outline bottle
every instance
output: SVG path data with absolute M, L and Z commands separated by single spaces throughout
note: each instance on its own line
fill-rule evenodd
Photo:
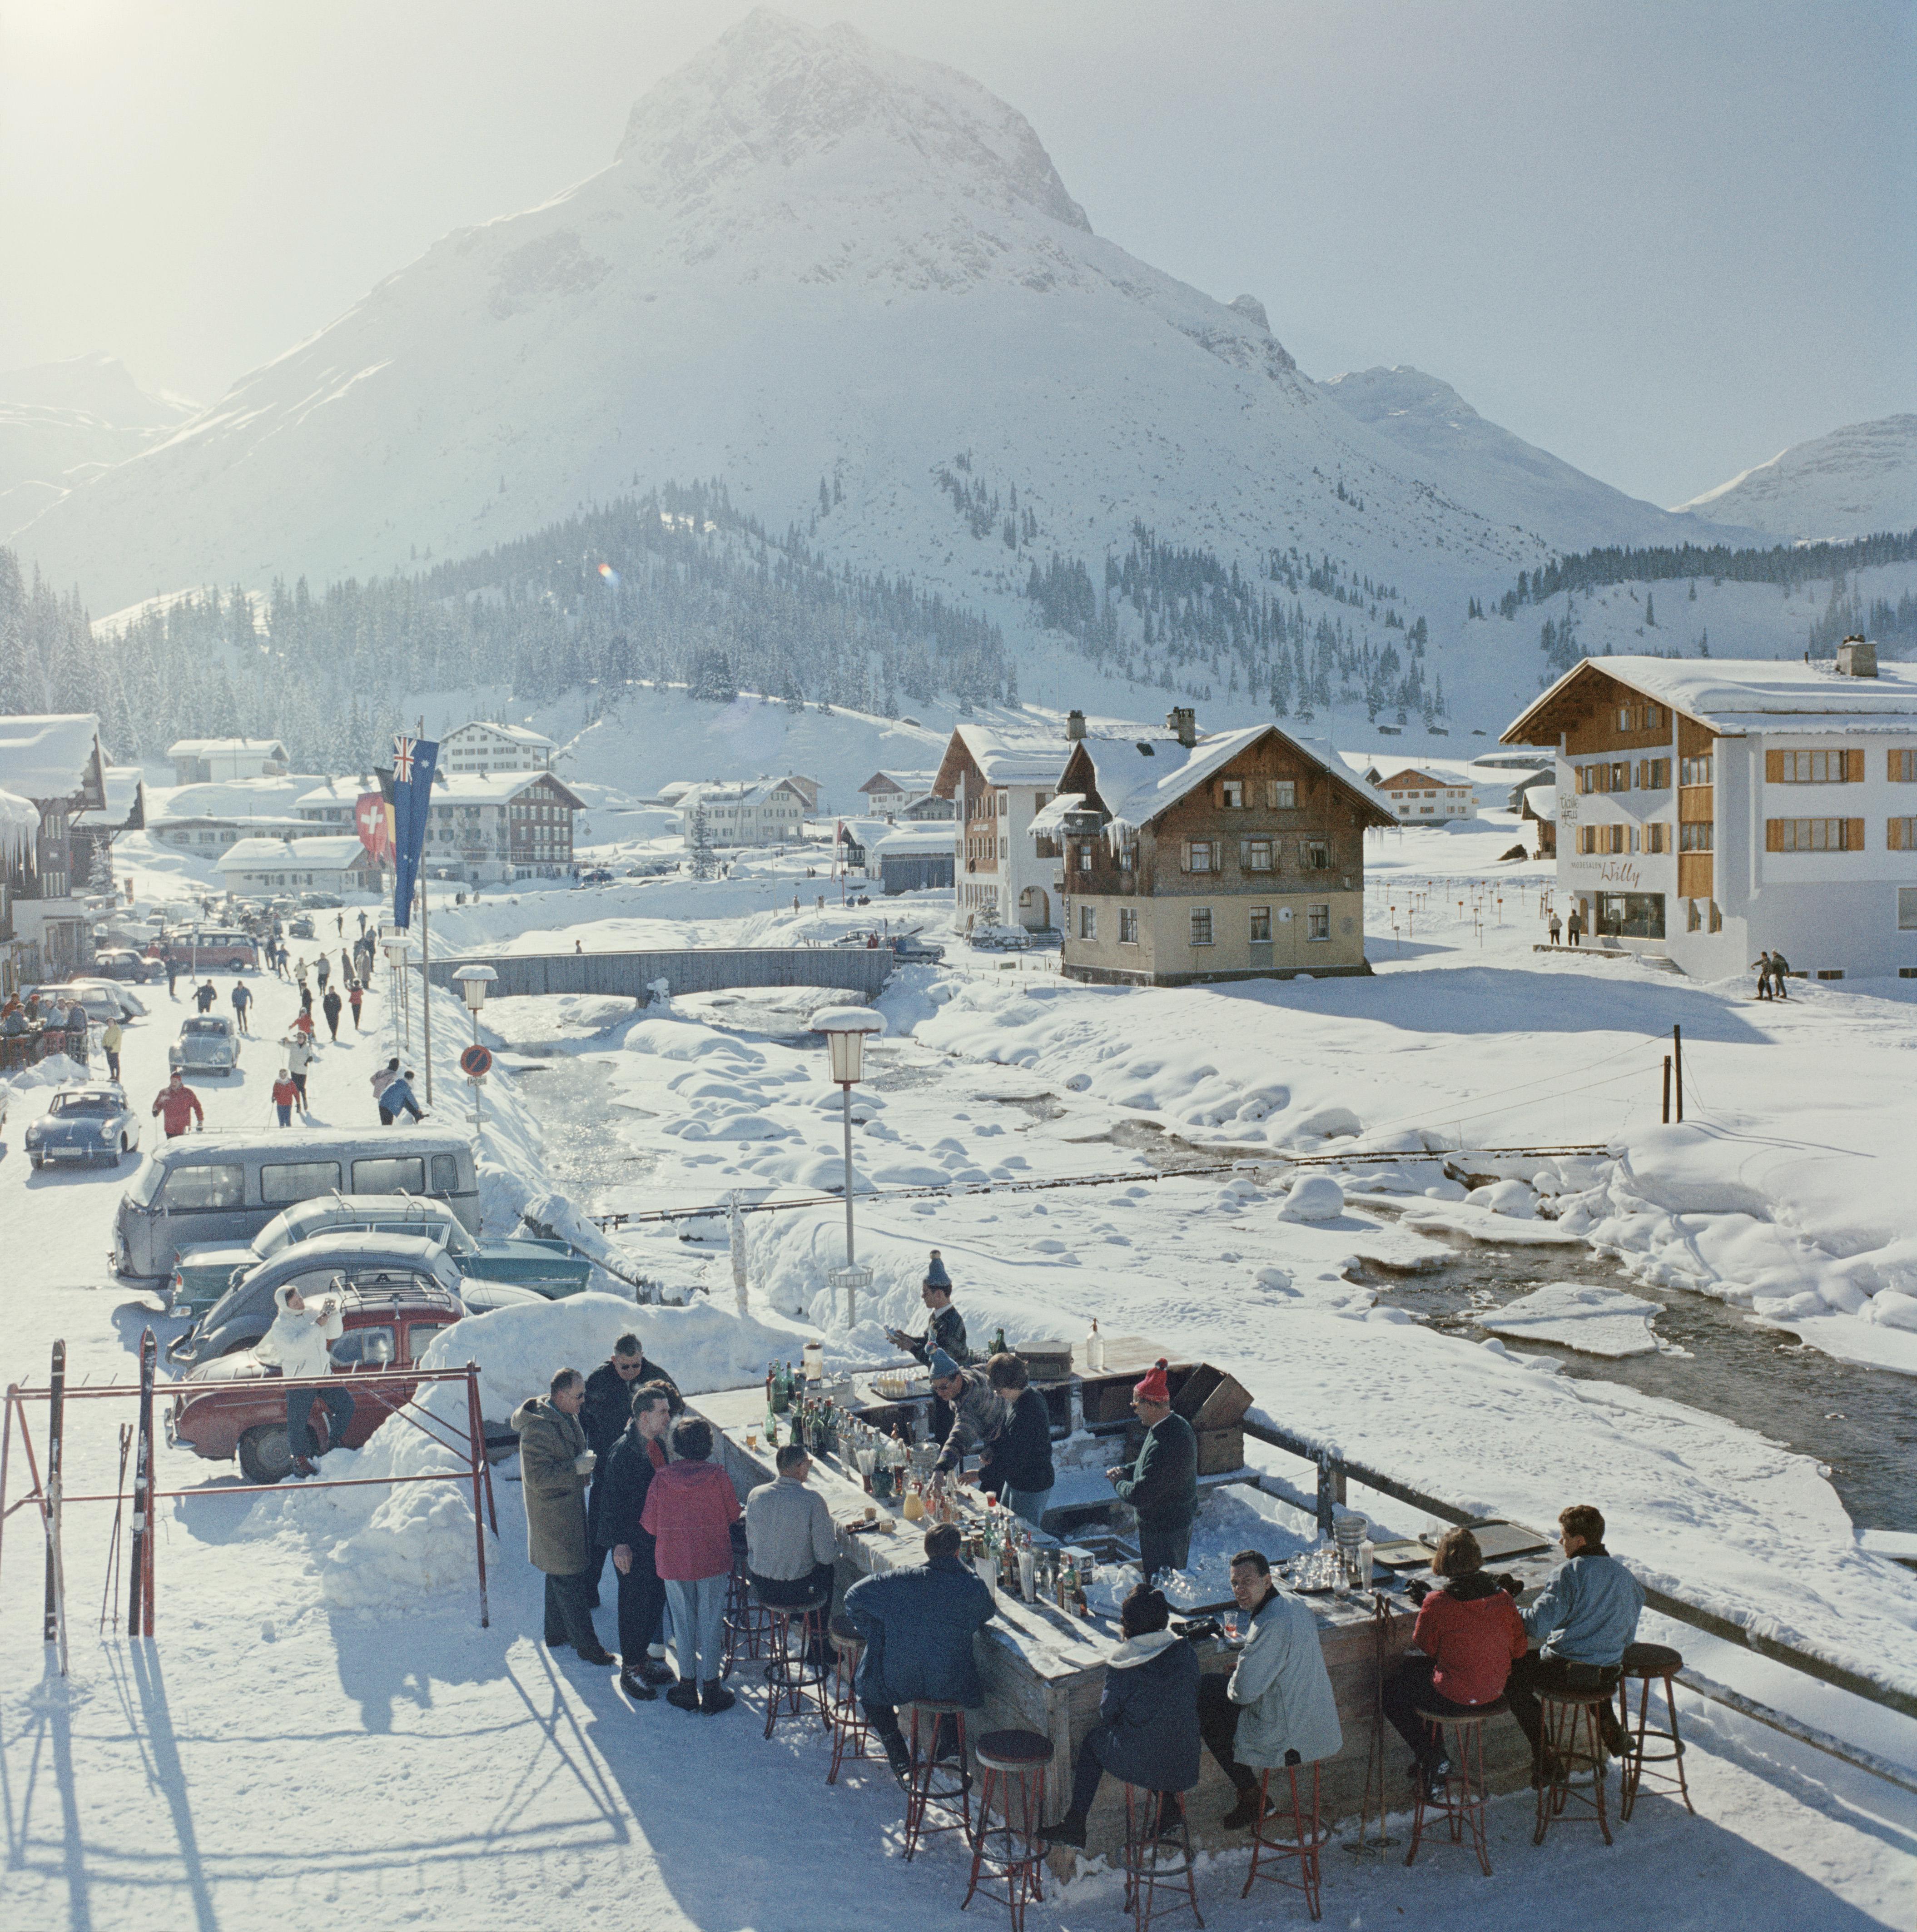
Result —
M 1082 1346 L 1085 1363 L 1085 1372 L 1094 1375 L 1102 1374 L 1105 1368 L 1105 1346 L 1099 1330 L 1097 1319 L 1094 1318 L 1089 1333 Z
M 1002 1322 L 996 1330 L 992 1346 L 992 1353 L 996 1354 L 1003 1354 L 1009 1352 Z
M 808 1340 L 803 1346 L 802 1354 L 804 1377 L 808 1386 L 816 1387 L 824 1382 L 823 1346 L 820 1341 Z

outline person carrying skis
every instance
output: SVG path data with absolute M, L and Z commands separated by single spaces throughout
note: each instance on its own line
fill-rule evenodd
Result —
M 190 1123 L 204 1130 L 204 1112 L 196 1092 L 186 1084 L 182 1072 L 174 1071 L 168 1084 L 156 1097 L 151 1110 L 152 1114 L 162 1118 L 166 1136 L 170 1139 L 187 1132 Z

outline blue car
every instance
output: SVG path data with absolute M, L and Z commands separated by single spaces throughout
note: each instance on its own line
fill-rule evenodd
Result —
M 138 1148 L 141 1123 L 129 1108 L 122 1087 L 104 1082 L 64 1086 L 56 1091 L 45 1114 L 27 1126 L 23 1142 L 31 1164 L 36 1170 L 50 1162 L 116 1166 Z

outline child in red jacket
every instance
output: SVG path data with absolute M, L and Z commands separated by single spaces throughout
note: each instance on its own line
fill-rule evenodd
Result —
M 1456 1527 L 1443 1534 L 1434 1555 L 1431 1569 L 1441 1582 L 1421 1602 L 1412 1640 L 1413 1646 L 1383 1685 L 1383 1712 L 1415 1754 L 1408 1774 L 1424 1782 L 1430 1799 L 1442 1801 L 1443 1780 L 1452 1768 L 1442 1754 L 1442 1737 L 1416 1715 L 1420 1708 L 1444 1714 L 1466 1714 L 1502 1696 L 1512 1662 L 1527 1650 L 1527 1635 L 1512 1597 L 1501 1584 L 1483 1572 L 1480 1546 L 1468 1530 Z
M 667 1693 L 667 1700 L 680 1708 L 718 1714 L 736 1701 L 720 1682 L 724 1606 L 732 1562 L 731 1525 L 742 1514 L 736 1491 L 724 1468 L 710 1460 L 714 1443 L 710 1425 L 689 1414 L 674 1424 L 671 1438 L 674 1460 L 652 1478 L 640 1520 L 641 1527 L 656 1539 L 656 1567 L 670 1602 L 680 1682 Z

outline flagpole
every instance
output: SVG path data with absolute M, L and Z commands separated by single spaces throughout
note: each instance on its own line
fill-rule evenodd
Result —
M 431 1054 L 430 956 L 430 931 L 428 908 L 428 880 L 422 866 L 418 885 L 421 920 L 422 988 L 422 1006 L 426 1096 L 429 1108 L 433 1104 L 433 1067 Z

